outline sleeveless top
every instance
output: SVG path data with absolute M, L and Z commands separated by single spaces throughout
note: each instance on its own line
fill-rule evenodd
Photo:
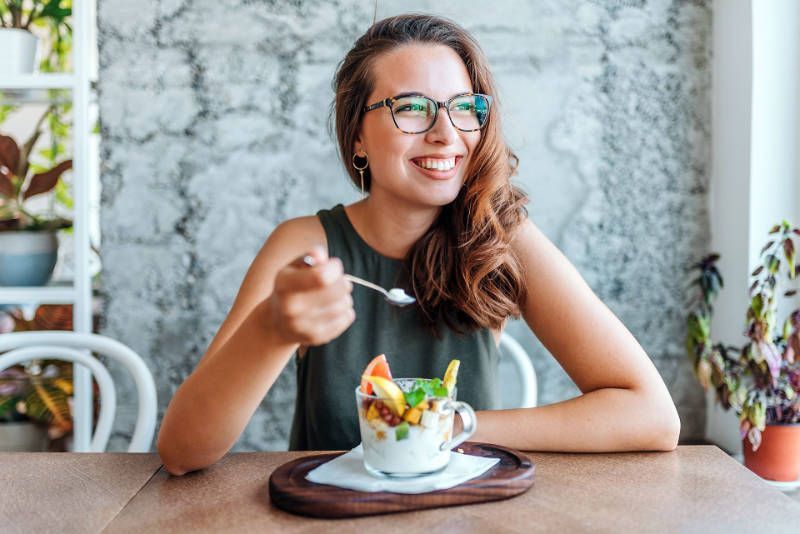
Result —
M 360 382 L 362 371 L 376 355 L 385 354 L 394 378 L 406 377 L 441 378 L 451 358 L 461 361 L 457 379 L 457 398 L 468 403 L 476 410 L 500 408 L 496 381 L 499 352 L 491 330 L 483 328 L 463 336 L 440 324 L 439 337 L 433 335 L 420 321 L 417 306 L 395 307 L 386 302 L 380 293 L 354 283 L 353 296 L 356 319 L 344 333 L 324 345 L 309 347 L 303 356 L 296 354 L 297 394 L 289 444 L 289 450 L 344 450 L 354 448 L 360 441 L 355 391 Z M 360 237 L 346 215 L 343 205 L 339 204 L 329 210 L 321 210 L 317 213 L 327 237 L 329 256 L 341 258 L 346 272 L 388 288 L 397 287 L 402 261 L 383 256 L 373 249 Z

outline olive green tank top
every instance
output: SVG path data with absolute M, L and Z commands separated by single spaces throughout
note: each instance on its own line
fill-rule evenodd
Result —
M 457 398 L 468 403 L 476 410 L 499 408 L 496 380 L 499 354 L 492 332 L 484 328 L 463 336 L 442 325 L 438 339 L 422 325 L 416 304 L 400 308 L 388 304 L 380 293 L 355 284 L 352 293 L 356 315 L 354 323 L 339 337 L 321 346 L 310 347 L 303 356 L 296 355 L 297 369 L 297 395 L 289 445 L 290 450 L 340 450 L 351 449 L 360 443 L 355 391 L 365 366 L 377 355 L 385 353 L 394 378 L 406 377 L 441 378 L 450 360 L 455 358 L 461 361 L 457 382 Z M 383 256 L 369 246 L 358 234 L 340 203 L 330 210 L 322 210 L 317 213 L 327 237 L 329 256 L 341 258 L 346 272 L 388 288 L 397 287 L 402 261 Z

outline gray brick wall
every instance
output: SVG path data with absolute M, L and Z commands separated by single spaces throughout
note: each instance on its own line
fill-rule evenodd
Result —
M 107 300 L 103 333 L 127 343 L 146 359 L 158 381 L 160 415 L 183 379 L 190 373 L 228 311 L 245 271 L 266 236 L 281 220 L 356 199 L 325 127 L 334 69 L 355 38 L 373 21 L 372 1 L 107 0 L 99 3 L 102 176 L 103 285 Z M 401 9 L 448 15 L 475 34 L 487 54 L 499 84 L 507 138 L 522 160 L 518 183 L 531 195 L 530 216 L 574 263 L 592 287 L 638 338 L 663 375 L 681 412 L 684 438 L 703 434 L 704 401 L 683 354 L 682 289 L 685 264 L 705 251 L 709 235 L 706 209 L 709 172 L 711 10 L 709 1 L 503 1 L 492 2 L 404 1 Z M 292 365 L 277 382 L 236 445 L 236 451 L 285 448 L 295 391 Z M 579 394 L 573 383 L 523 323 L 508 326 L 530 351 L 538 373 L 541 404 L 557 401 Z M 121 449 L 132 428 L 131 408 L 120 412 L 111 448 Z M 119 375 L 121 405 L 134 403 L 131 381 Z M 399 12 L 390 2 L 380 2 L 378 18 Z

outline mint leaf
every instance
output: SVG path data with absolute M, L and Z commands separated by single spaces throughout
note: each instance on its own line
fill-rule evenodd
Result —
M 439 397 L 448 397 L 449 392 L 448 392 L 447 388 L 443 386 L 439 386 L 439 387 L 434 388 L 434 396 Z
M 418 379 L 415 382 L 415 389 L 421 389 L 425 395 L 429 396 L 433 396 L 433 390 L 430 384 L 430 380 Z
M 415 387 L 412 391 L 404 393 L 405 400 L 412 408 L 416 406 L 425 399 L 426 395 L 425 390 L 421 387 Z

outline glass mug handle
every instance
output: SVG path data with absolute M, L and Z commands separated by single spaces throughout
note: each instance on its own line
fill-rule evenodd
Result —
M 448 411 L 455 411 L 460 415 L 463 422 L 463 430 L 459 434 L 440 446 L 440 451 L 450 450 L 465 441 L 475 433 L 477 426 L 477 420 L 475 412 L 470 405 L 464 402 L 460 401 L 447 400 L 443 405 L 443 410 Z

